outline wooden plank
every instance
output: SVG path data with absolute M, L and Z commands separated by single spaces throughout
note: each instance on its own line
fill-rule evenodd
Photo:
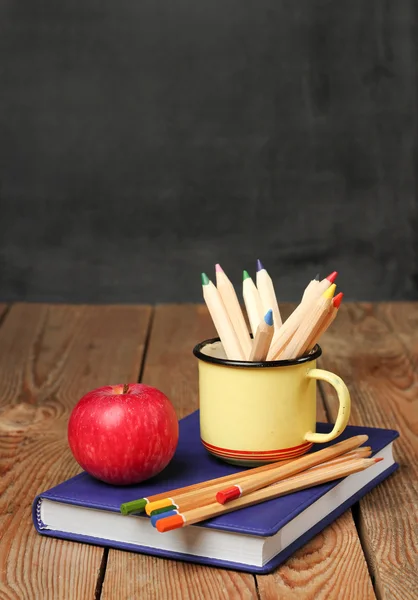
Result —
M 322 344 L 324 350 L 323 365 L 338 374 L 346 381 L 352 395 L 352 415 L 349 423 L 397 429 L 402 436 L 395 443 L 395 457 L 400 464 L 400 470 L 365 497 L 360 503 L 360 531 L 370 567 L 375 579 L 375 585 L 380 598 L 406 600 L 416 598 L 417 549 L 416 526 L 416 515 L 418 511 L 418 428 L 417 424 L 418 392 L 417 343 L 416 332 L 410 330 L 411 324 L 417 322 L 417 306 L 407 309 L 402 305 L 383 305 L 378 308 L 370 304 L 361 303 L 344 306 L 334 325 L 325 336 Z M 335 418 L 338 405 L 333 394 L 328 394 L 326 400 L 330 414 Z
M 6 599 L 38 598 L 56 600 L 93 598 L 103 554 L 103 548 L 46 538 L 37 534 L 31 520 L 31 504 L 36 494 L 79 472 L 79 468 L 72 457 L 67 444 L 66 431 L 69 414 L 77 400 L 90 389 L 106 384 L 136 381 L 140 368 L 151 309 L 147 307 L 132 307 L 56 306 L 19 304 L 12 307 L 0 329 L 0 449 L 1 463 L 0 496 L 0 597 Z
M 341 597 L 335 592 L 345 589 L 354 597 L 373 598 L 373 592 L 351 513 L 349 511 L 303 548 L 271 575 L 257 577 L 259 597 L 264 600 L 272 598 L 288 598 L 295 588 L 302 599 L 311 597 L 324 598 Z M 143 600 L 169 597 L 176 598 L 257 598 L 253 578 L 249 575 L 158 559 L 111 550 L 109 554 L 102 596 L 103 600 L 111 600 L 115 595 L 122 598 L 139 597 Z M 173 402 L 180 418 L 196 409 L 198 405 L 197 392 L 197 366 L 191 350 L 196 343 L 215 334 L 205 306 L 191 306 L 160 306 L 156 312 L 143 378 L 144 382 L 157 387 L 166 393 Z M 318 408 L 319 419 L 326 420 L 323 404 L 319 397 Z M 289 314 L 292 306 L 287 305 L 282 308 L 283 315 Z M 351 568 L 345 568 L 340 556 L 345 557 Z M 362 595 L 354 596 L 358 590 Z
M 306 544 L 271 574 L 257 577 L 260 600 L 289 600 L 296 597 L 301 600 L 307 599 L 326 600 L 345 598 L 361 598 L 365 600 L 375 598 L 367 566 L 350 509 Z M 317 413 L 317 421 L 328 422 L 328 420 L 321 394 L 318 390 Z M 292 305 L 285 304 L 282 314 L 285 319 L 290 313 Z
M 254 579 L 252 575 L 167 560 L 163 560 L 136 554 L 132 554 L 110 549 L 102 592 L 102 600 L 112 600 L 116 598 L 139 598 L 143 600 L 158 600 L 166 597 L 175 600 L 213 600 L 223 598 L 257 599 L 257 593 Z M 143 377 L 143 382 L 156 387 L 165 393 L 174 404 L 178 417 L 181 418 L 198 408 L 197 366 L 192 350 L 196 343 L 216 335 L 206 307 L 202 305 L 167 305 L 157 307 L 151 334 Z

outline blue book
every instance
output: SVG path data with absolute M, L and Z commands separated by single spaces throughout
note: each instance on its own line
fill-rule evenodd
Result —
M 208 454 L 200 441 L 199 428 L 199 413 L 196 411 L 180 421 L 180 436 L 176 454 L 166 469 L 156 477 L 138 485 L 118 487 L 102 483 L 84 472 L 37 496 L 33 503 L 33 520 L 36 530 L 43 535 L 163 557 L 255 573 L 268 573 L 289 557 L 299 548 L 398 468 L 392 453 L 393 442 L 399 435 L 398 431 L 375 428 L 348 426 L 342 435 L 332 443 L 314 446 L 311 452 L 358 434 L 367 434 L 369 438 L 365 445 L 371 446 L 374 455 L 385 459 L 365 470 L 341 479 L 300 491 L 216 517 L 201 523 L 165 533 L 158 533 L 145 514 L 128 516 L 120 515 L 120 505 L 125 502 L 149 496 L 210 479 L 240 472 L 242 468 L 227 464 Z M 317 432 L 327 433 L 332 429 L 330 424 L 317 423 Z

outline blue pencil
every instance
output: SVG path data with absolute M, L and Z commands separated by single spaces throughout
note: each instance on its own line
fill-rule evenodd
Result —
M 274 332 L 273 311 L 269 309 L 258 327 L 253 343 L 253 345 L 249 360 L 256 362 L 267 360 L 266 359 Z

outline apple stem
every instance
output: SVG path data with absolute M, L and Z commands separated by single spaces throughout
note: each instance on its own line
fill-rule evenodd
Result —
M 128 393 L 129 388 L 129 384 L 125 383 L 123 387 L 123 392 L 121 393 L 125 394 Z

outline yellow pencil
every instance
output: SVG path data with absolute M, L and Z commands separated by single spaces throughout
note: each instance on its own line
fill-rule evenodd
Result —
M 258 328 L 253 342 L 253 346 L 248 360 L 255 362 L 262 361 L 266 359 L 274 331 L 274 327 L 273 314 L 272 310 L 269 310 L 264 317 Z
M 203 296 L 224 349 L 228 359 L 233 360 L 246 360 L 237 336 L 234 330 L 221 297 L 215 286 L 209 279 L 205 273 L 202 273 L 202 278 Z
M 233 286 L 231 282 L 219 264 L 216 264 L 216 286 L 223 301 L 225 307 L 246 359 L 249 357 L 252 347 L 252 343 L 242 310 Z
M 257 260 L 256 284 L 259 292 L 264 313 L 271 309 L 273 313 L 274 327 L 276 329 L 280 327 L 282 323 L 280 312 L 275 292 L 271 277 L 263 266 L 260 260 Z
M 243 295 L 247 313 L 253 337 L 255 337 L 258 327 L 264 316 L 262 304 L 259 292 L 247 271 L 243 271 Z

